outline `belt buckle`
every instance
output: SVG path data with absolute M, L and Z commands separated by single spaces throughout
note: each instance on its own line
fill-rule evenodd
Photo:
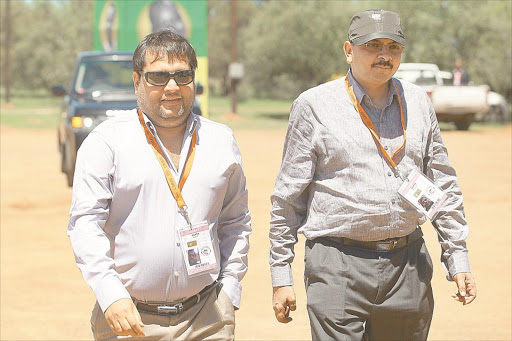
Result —
M 158 306 L 157 308 L 158 314 L 163 315 L 176 315 L 180 314 L 183 310 L 183 305 L 180 303 L 173 306 Z
M 389 251 L 394 250 L 397 244 L 397 240 L 391 240 L 389 241 L 384 241 L 376 242 L 376 250 L 379 251 Z

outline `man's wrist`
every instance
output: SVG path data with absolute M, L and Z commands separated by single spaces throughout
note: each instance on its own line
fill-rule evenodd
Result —
M 453 277 L 458 273 L 471 273 L 468 256 L 466 252 L 458 252 L 451 255 L 447 260 L 447 265 L 449 276 L 453 281 Z
M 241 284 L 236 278 L 229 276 L 218 278 L 222 286 L 222 290 L 226 293 L 232 302 L 233 306 L 237 309 L 241 308 L 240 307 L 241 300 L 242 286 Z
M 271 271 L 272 285 L 273 287 L 286 286 L 290 286 L 294 284 L 293 277 L 290 264 L 284 264 L 286 265 L 275 266 L 277 265 L 271 266 Z
M 115 302 L 121 299 L 126 298 L 131 299 L 130 295 L 118 278 L 114 277 L 109 277 L 103 280 L 101 284 L 101 288 L 95 288 L 94 292 L 99 305 L 103 312 Z

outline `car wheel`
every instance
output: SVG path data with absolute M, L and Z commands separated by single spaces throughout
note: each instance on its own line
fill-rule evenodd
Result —
M 73 158 L 71 154 L 71 149 L 67 142 L 64 146 L 63 156 L 64 160 L 64 166 L 65 170 L 64 171 L 66 175 L 67 183 L 69 187 L 72 187 L 74 174 L 75 166 L 73 162 Z
M 455 125 L 458 131 L 459 130 L 464 130 L 464 131 L 469 129 L 469 125 L 470 126 L 472 122 L 467 120 L 462 120 L 464 121 L 457 121 L 456 120 Z
M 61 172 L 66 173 L 66 168 L 67 164 L 66 157 L 65 145 L 59 143 L 60 162 Z
M 460 130 L 468 130 L 470 125 L 471 125 L 474 120 L 475 115 L 473 114 L 468 114 L 461 117 L 460 117 L 454 122 L 457 129 Z

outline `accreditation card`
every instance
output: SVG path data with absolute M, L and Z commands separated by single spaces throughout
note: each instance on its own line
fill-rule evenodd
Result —
M 441 207 L 447 198 L 447 195 L 428 178 L 418 170 L 414 169 L 405 180 L 398 192 L 401 196 L 423 213 L 431 220 L 435 217 Z
M 219 269 L 219 264 L 216 258 L 213 245 L 208 222 L 205 221 L 200 223 L 182 228 L 179 232 L 179 236 L 182 250 L 187 270 L 188 276 L 194 276 Z

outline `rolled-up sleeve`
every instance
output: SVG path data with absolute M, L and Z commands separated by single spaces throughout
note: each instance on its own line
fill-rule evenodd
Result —
M 307 212 L 308 193 L 307 189 L 313 178 L 316 162 L 316 154 L 314 148 L 314 126 L 312 122 L 313 116 L 310 107 L 299 98 L 293 103 L 290 113 L 290 117 L 284 147 L 281 167 L 277 177 L 274 191 L 271 197 L 272 205 L 269 238 L 270 236 L 270 266 L 273 286 L 284 286 L 293 284 L 293 279 L 291 267 L 294 257 L 294 246 L 297 242 L 297 234 L 298 230 L 305 220 Z
M 432 223 L 437 230 L 438 236 L 442 251 L 441 256 L 441 261 L 446 272 L 447 279 L 452 281 L 455 274 L 463 272 L 470 272 L 468 253 L 465 240 L 468 236 L 469 230 L 464 212 L 462 192 L 459 186 L 455 170 L 448 159 L 448 153 L 443 141 L 437 119 L 432 106 L 430 110 L 431 128 L 431 132 L 428 140 L 427 151 L 427 155 L 424 166 L 426 175 L 433 180 L 435 184 L 443 190 L 447 195 L 447 199 Z

